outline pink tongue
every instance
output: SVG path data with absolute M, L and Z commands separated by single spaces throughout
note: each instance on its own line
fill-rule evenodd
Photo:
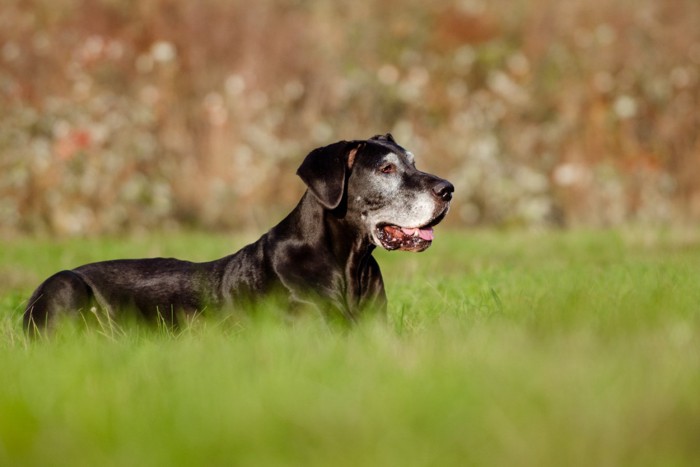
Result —
M 413 236 L 417 231 L 420 238 L 427 241 L 432 241 L 434 237 L 432 228 L 425 229 L 411 228 L 402 228 L 403 233 L 409 236 Z
M 423 229 L 419 230 L 419 236 L 423 239 L 428 241 L 432 241 L 434 237 L 432 228 L 427 228 L 429 229 Z

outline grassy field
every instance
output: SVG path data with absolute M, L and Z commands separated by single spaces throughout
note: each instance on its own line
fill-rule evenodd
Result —
M 574 232 L 526 233 L 438 231 L 434 247 L 422 254 L 378 252 L 391 304 L 388 324 L 370 320 L 348 332 L 334 331 L 311 319 L 288 324 L 262 319 L 227 327 L 205 319 L 177 335 L 161 330 L 130 329 L 108 335 L 67 330 L 49 341 L 27 343 L 19 327 L 23 302 L 42 278 L 59 269 L 113 257 L 169 255 L 196 260 L 213 259 L 240 247 L 246 239 L 204 234 L 154 234 L 126 239 L 65 240 L 5 239 L 0 254 L 0 465 L 313 465 L 355 466 L 359 465 L 636 466 L 700 465 L 700 237 L 677 232 Z

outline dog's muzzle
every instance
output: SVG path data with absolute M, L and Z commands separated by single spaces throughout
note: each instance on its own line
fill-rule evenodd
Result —
M 449 209 L 449 202 L 447 202 L 442 212 L 426 225 L 418 227 L 403 227 L 391 224 L 379 224 L 375 230 L 375 235 L 382 247 L 388 250 L 397 250 L 419 252 L 423 251 L 431 245 L 434 238 L 434 232 L 433 227 L 440 223 L 446 215 Z

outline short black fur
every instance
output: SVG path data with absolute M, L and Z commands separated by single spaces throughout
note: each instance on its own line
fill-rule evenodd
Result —
M 339 142 L 313 151 L 305 158 L 297 173 L 309 188 L 290 214 L 258 240 L 233 254 L 211 262 L 197 263 L 168 258 L 114 260 L 88 264 L 69 271 L 62 271 L 50 277 L 39 286 L 30 298 L 24 314 L 24 327 L 30 334 L 37 335 L 52 327 L 59 316 L 101 312 L 114 319 L 129 310 L 150 321 L 164 321 L 175 326 L 180 318 L 212 309 L 236 310 L 265 296 L 282 293 L 291 310 L 309 307 L 323 312 L 327 317 L 351 324 L 366 311 L 386 313 L 386 297 L 382 275 L 372 253 L 376 246 L 370 230 L 363 222 L 365 206 L 359 202 L 364 180 L 356 179 L 353 184 L 357 193 L 348 194 L 349 177 L 364 177 L 374 159 L 389 151 L 403 152 L 390 134 L 365 140 Z M 417 173 L 415 187 L 443 180 L 428 174 Z M 365 168 L 354 174 L 352 165 L 356 158 Z M 381 203 L 387 200 L 373 199 L 372 203 Z

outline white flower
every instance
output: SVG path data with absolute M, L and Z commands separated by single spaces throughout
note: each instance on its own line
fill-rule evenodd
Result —
M 634 98 L 627 95 L 621 95 L 614 101 L 613 105 L 613 109 L 618 118 L 623 119 L 627 119 L 635 116 L 637 112 L 637 104 Z
M 166 63 L 171 61 L 175 59 L 177 54 L 175 46 L 171 42 L 165 41 L 158 41 L 153 43 L 151 47 L 151 55 L 156 62 Z

